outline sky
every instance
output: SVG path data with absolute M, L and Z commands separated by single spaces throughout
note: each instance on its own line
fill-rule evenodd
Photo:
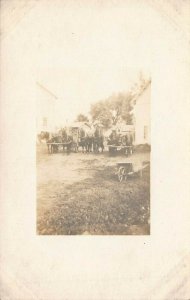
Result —
M 105 1 L 104 4 L 95 0 L 93 5 L 81 5 L 71 1 L 69 5 L 65 5 L 64 2 L 58 1 L 56 6 L 52 2 L 48 7 L 41 2 L 41 7 L 36 7 L 35 17 L 40 26 L 37 27 L 38 35 L 39 65 L 38 64 L 37 80 L 55 93 L 58 98 L 57 105 L 60 119 L 73 120 L 80 113 L 88 114 L 92 103 L 110 96 L 111 94 L 123 91 L 127 91 L 134 82 L 137 81 L 140 70 L 146 74 L 150 72 L 151 49 L 150 44 L 150 26 L 151 18 L 150 11 L 144 6 L 138 6 L 133 1 L 124 6 L 122 1 L 120 5 Z
M 115 93 L 127 91 L 133 83 L 137 81 L 140 71 L 147 75 L 153 74 L 152 66 L 155 62 L 158 66 L 161 56 L 167 57 L 164 53 L 165 46 L 169 43 L 169 50 L 175 52 L 174 43 L 178 43 L 175 36 L 170 34 L 167 22 L 180 31 L 178 24 L 183 25 L 182 18 L 187 25 L 188 12 L 185 5 L 181 7 L 174 1 L 167 2 L 174 14 L 168 15 L 167 5 L 162 5 L 162 1 L 156 2 L 149 0 L 102 0 L 71 0 L 67 1 L 63 0 L 37 0 L 8 1 L 4 0 L 5 19 L 2 23 L 3 25 L 2 32 L 6 34 L 9 29 L 13 34 L 9 34 L 9 52 L 7 58 L 11 55 L 13 60 L 25 63 L 23 72 L 32 67 L 35 74 L 34 80 L 40 83 L 55 94 L 58 98 L 56 105 L 56 119 L 72 121 L 80 113 L 88 114 L 90 105 Z M 182 26 L 183 36 L 190 32 Z M 17 55 L 14 51 L 14 47 L 20 45 Z M 15 7 L 9 8 L 11 2 Z M 15 10 L 17 18 L 13 17 Z M 165 22 L 166 26 L 160 26 Z M 180 47 L 182 51 L 186 47 Z M 31 56 L 31 62 L 27 61 Z M 16 9 L 19 3 L 20 8 Z

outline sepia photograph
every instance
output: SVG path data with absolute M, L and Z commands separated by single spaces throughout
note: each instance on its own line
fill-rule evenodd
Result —
M 141 70 L 123 69 L 108 71 L 103 69 L 95 70 L 100 75 L 94 77 L 94 70 L 88 69 L 68 70 L 62 69 L 50 70 L 44 74 L 55 73 L 50 77 L 41 73 L 41 80 L 36 82 L 37 132 L 36 148 L 37 152 L 37 233 L 44 235 L 150 235 L 150 160 L 151 138 L 150 110 L 151 96 L 151 82 L 150 75 Z M 84 107 L 82 101 L 85 97 L 85 103 Z M 56 80 L 56 85 L 52 83 Z M 52 86 L 56 86 L 53 91 Z
M 190 0 L 10 0 L 0 0 L 1 32 L 0 126 L 1 130 L 0 155 L 0 266 L 0 299 L 6 300 L 190 300 L 190 267 L 190 220 L 189 216 L 190 202 L 189 176 L 190 164 L 189 124 L 190 86 Z

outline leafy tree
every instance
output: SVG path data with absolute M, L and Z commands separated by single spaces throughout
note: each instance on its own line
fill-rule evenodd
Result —
M 88 117 L 83 114 L 79 114 L 76 119 L 77 122 L 88 122 L 89 121 Z
M 111 125 L 112 116 L 111 112 L 108 108 L 105 101 L 100 101 L 92 105 L 91 106 L 91 111 L 90 111 L 92 118 L 93 121 L 99 121 L 106 127 L 110 127 Z
M 118 121 L 122 120 L 126 122 L 126 124 L 131 124 L 131 117 L 130 113 L 131 107 L 131 102 L 132 98 L 130 94 L 119 93 L 118 95 L 114 94 L 108 98 L 104 100 L 100 101 L 96 103 L 91 106 L 91 113 L 92 119 L 93 121 L 98 120 L 107 128 L 113 125 L 116 125 Z
M 150 79 L 145 79 L 141 71 L 139 75 L 139 79 L 137 83 L 135 83 L 127 93 L 120 93 L 111 95 L 109 98 L 99 101 L 92 105 L 91 106 L 91 111 L 90 111 L 92 118 L 93 121 L 97 120 L 99 121 L 107 128 L 111 127 L 112 125 L 116 125 L 119 121 L 123 121 L 127 124 L 132 124 L 132 117 L 131 113 L 130 113 L 135 102 L 135 99 L 137 99 L 139 94 L 145 89 L 150 82 Z

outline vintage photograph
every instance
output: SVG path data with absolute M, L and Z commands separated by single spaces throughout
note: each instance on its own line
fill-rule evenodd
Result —
M 190 202 L 189 174 L 190 168 L 189 118 L 190 104 L 190 1 L 185 0 L 0 0 L 1 28 L 1 69 L 0 92 L 1 98 L 0 121 L 1 126 L 0 181 L 0 229 L 0 292 L 2 300 L 173 300 L 190 300 L 190 247 L 190 220 L 189 216 Z
M 38 50 L 40 54 L 37 67 L 35 71 L 36 107 L 36 174 L 37 188 L 36 192 L 37 210 L 37 234 L 42 235 L 150 235 L 150 160 L 151 138 L 150 114 L 151 102 L 151 64 L 150 39 L 148 32 L 149 22 L 145 22 L 143 31 L 138 20 L 133 20 L 130 11 L 126 11 L 128 17 L 125 25 L 121 6 L 118 11 L 115 6 L 105 2 L 94 5 L 92 10 L 91 5 L 77 5 L 78 10 L 74 10 L 72 6 L 52 5 L 52 12 L 48 7 L 48 15 L 44 14 L 42 26 L 38 30 Z M 52 16 L 53 24 L 49 21 L 48 16 Z M 73 11 L 75 18 L 71 17 Z M 129 6 L 133 11 L 133 6 Z
M 67 72 L 67 80 L 63 80 L 57 92 L 50 88 L 51 84 L 46 79 L 36 82 L 37 96 L 37 138 L 36 142 L 37 156 L 37 233 L 42 235 L 150 235 L 150 151 L 151 147 L 150 128 L 151 79 L 149 74 L 127 69 L 118 71 L 116 80 L 112 79 L 112 86 L 105 89 L 104 80 L 109 75 L 100 73 L 101 77 L 94 78 L 87 74 L 87 70 L 78 70 L 74 73 Z M 92 84 L 96 89 L 90 98 Z M 88 77 L 88 82 L 82 82 L 81 77 Z M 60 69 L 55 72 L 64 74 L 65 70 Z M 86 98 L 83 108 L 83 93 Z M 93 100 L 97 94 L 101 94 L 99 98 Z M 68 93 L 65 102 L 64 93 Z M 62 88 L 62 98 L 58 95 L 58 91 L 61 95 Z M 121 89 L 116 89 L 119 85 Z

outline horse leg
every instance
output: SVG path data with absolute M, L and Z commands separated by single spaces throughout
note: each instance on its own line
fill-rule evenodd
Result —
M 94 140 L 93 145 L 93 151 L 95 154 L 96 150 L 96 144 Z
M 98 141 L 97 146 L 97 153 L 100 153 L 100 149 L 101 145 L 100 141 Z
M 70 154 L 70 145 L 67 145 L 66 150 L 67 148 L 67 154 Z
M 98 153 L 98 143 L 96 143 L 95 152 L 96 153 Z
M 96 145 L 95 153 L 98 154 L 99 150 L 99 146 L 97 142 Z
M 89 148 L 88 141 L 85 146 L 86 150 L 86 154 L 87 153 L 89 152 Z
M 90 152 L 92 152 L 93 141 L 91 137 L 90 146 Z

